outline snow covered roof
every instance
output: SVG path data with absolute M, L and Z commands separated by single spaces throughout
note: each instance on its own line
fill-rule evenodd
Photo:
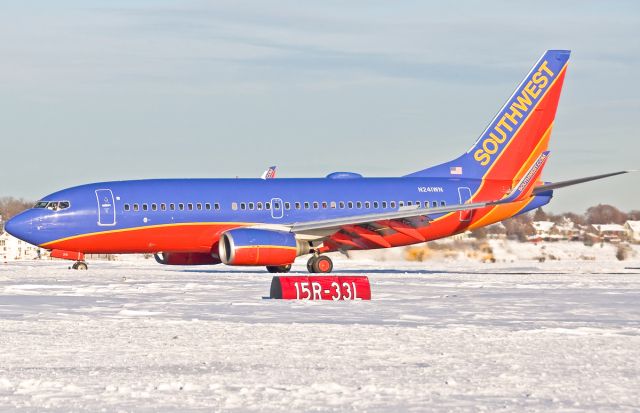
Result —
M 625 228 L 621 225 L 617 224 L 593 224 L 593 226 L 597 231 L 602 232 L 626 232 Z
M 640 233 L 640 221 L 636 221 L 628 220 L 627 222 L 626 220 L 625 226 L 629 228 L 632 232 L 636 233 Z
M 548 221 L 533 221 L 532 224 L 535 230 L 540 231 L 549 231 L 555 224 L 554 222 Z

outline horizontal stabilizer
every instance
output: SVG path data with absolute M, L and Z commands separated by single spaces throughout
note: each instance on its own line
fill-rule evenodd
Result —
M 639 172 L 636 170 L 626 170 L 593 176 L 558 182 L 545 184 L 534 188 L 533 193 L 534 195 L 545 192 L 551 190 L 579 184 L 595 180 L 597 180 L 609 177 L 632 172 Z

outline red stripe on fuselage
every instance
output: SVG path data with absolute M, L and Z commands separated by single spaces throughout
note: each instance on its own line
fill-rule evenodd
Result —
M 80 251 L 86 253 L 104 254 L 109 253 L 145 253 L 168 252 L 201 252 L 208 253 L 218 241 L 221 233 L 230 229 L 245 226 L 244 223 L 210 223 L 175 224 L 110 231 L 88 234 L 55 241 L 42 245 L 49 249 L 59 249 L 69 251 Z

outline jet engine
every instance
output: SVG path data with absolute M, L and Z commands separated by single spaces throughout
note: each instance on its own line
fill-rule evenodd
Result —
M 222 234 L 219 244 L 219 255 L 222 262 L 228 265 L 265 266 L 287 265 L 292 263 L 297 256 L 309 253 L 310 247 L 308 242 L 297 240 L 293 233 L 282 231 L 248 228 L 239 228 L 227 231 Z

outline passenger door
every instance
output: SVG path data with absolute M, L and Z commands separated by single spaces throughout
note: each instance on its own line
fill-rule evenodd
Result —
M 95 191 L 98 205 L 98 222 L 97 222 L 99 226 L 112 226 L 116 224 L 116 215 L 114 199 L 113 192 L 109 189 L 99 189 Z

